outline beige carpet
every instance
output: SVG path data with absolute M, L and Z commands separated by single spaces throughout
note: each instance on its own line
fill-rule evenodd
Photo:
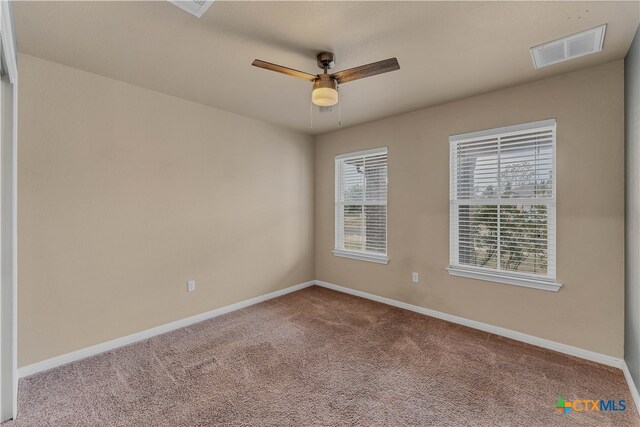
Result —
M 640 426 L 639 419 L 621 371 L 395 308 L 317 287 L 312 287 L 267 302 L 21 380 L 18 419 L 5 426 L 175 426 L 254 425 L 258 426 L 345 425 L 522 426 L 584 425 L 597 426 Z M 624 412 L 571 412 L 565 416 L 553 408 L 559 396 L 569 399 L 625 399 L 629 408 Z

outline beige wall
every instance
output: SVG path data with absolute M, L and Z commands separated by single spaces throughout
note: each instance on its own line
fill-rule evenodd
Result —
M 624 126 L 623 60 L 596 67 L 326 134 L 317 138 L 315 154 L 316 218 L 316 278 L 333 283 L 617 357 L 623 357 L 624 267 Z M 449 135 L 529 122 L 557 118 L 557 276 L 563 287 L 558 293 L 450 276 L 444 271 L 449 262 Z M 389 146 L 388 247 L 390 262 L 386 265 L 335 257 L 331 253 L 334 243 L 334 155 L 381 146 Z M 413 270 L 420 273 L 421 283 L 417 286 L 410 281 Z
M 19 98 L 19 332 L 19 367 L 313 279 L 313 138 L 295 132 L 21 54 Z M 186 293 L 186 280 L 197 280 L 197 292 Z

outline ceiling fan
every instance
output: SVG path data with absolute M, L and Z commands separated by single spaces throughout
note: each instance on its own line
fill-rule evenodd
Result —
M 317 66 L 325 71 L 321 74 L 315 75 L 257 59 L 253 61 L 252 65 L 261 68 L 304 79 L 313 82 L 312 100 L 313 104 L 323 107 L 327 107 L 332 106 L 338 103 L 338 93 L 337 89 L 338 85 L 352 81 L 392 71 L 398 70 L 400 67 L 396 58 L 392 58 L 364 65 L 341 71 L 332 74 L 328 74 L 328 70 L 333 68 L 335 64 L 335 55 L 330 52 L 322 52 L 317 55 Z

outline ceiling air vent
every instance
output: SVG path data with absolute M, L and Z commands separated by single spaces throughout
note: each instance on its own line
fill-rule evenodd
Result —
M 606 26 L 606 24 L 601 26 L 578 33 L 531 48 L 531 53 L 534 65 L 536 69 L 573 59 L 598 52 L 602 50 Z
M 199 18 L 203 15 L 206 10 L 213 4 L 214 0 L 167 0 L 171 3 L 189 13 Z

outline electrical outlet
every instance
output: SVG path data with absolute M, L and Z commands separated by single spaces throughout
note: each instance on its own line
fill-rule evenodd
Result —
M 196 283 L 195 280 L 189 280 L 187 283 L 187 290 L 188 292 L 192 292 L 195 291 L 196 287 Z
M 419 283 L 419 276 L 418 272 L 413 272 L 412 275 L 412 281 L 415 283 Z

